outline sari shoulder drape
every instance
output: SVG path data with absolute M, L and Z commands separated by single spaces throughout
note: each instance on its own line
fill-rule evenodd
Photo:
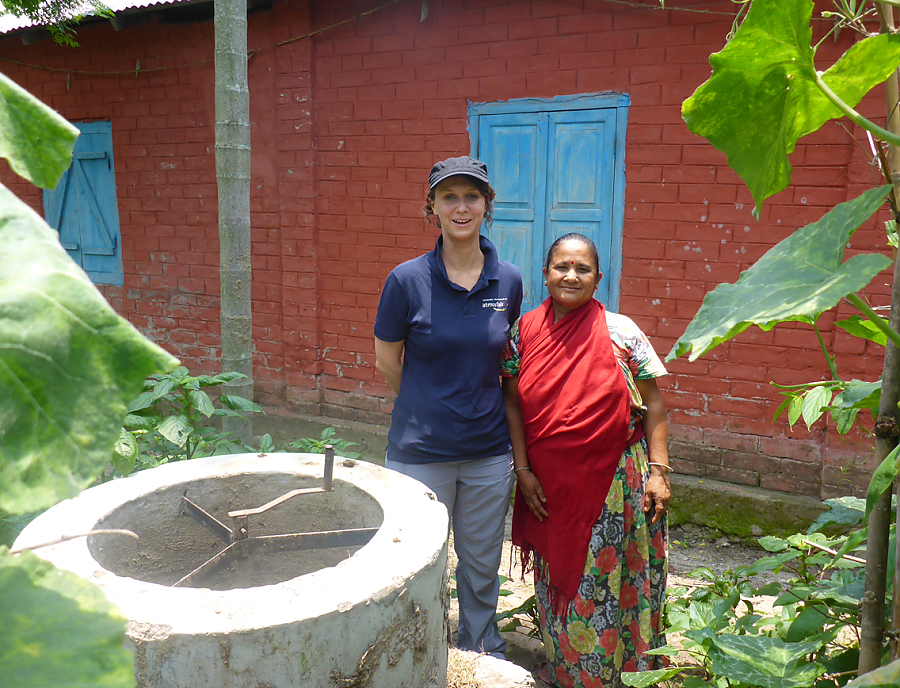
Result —
M 594 299 L 555 322 L 551 299 L 520 319 L 520 366 L 518 384 L 529 462 L 545 493 L 548 516 L 542 523 L 531 513 L 517 489 L 513 518 L 513 543 L 521 548 L 524 564 L 530 563 L 533 552 L 539 553 L 548 563 L 553 592 L 560 605 L 566 606 L 577 591 L 592 525 L 599 517 L 617 465 L 628 441 L 629 392 L 611 344 L 603 306 Z

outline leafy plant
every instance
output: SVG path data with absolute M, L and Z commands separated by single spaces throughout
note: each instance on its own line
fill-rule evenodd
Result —
M 537 604 L 536 595 L 532 594 L 519 605 L 511 609 L 499 612 L 495 616 L 495 622 L 509 621 L 499 628 L 504 632 L 519 632 L 531 637 L 541 637 L 539 614 Z M 501 587 L 501 597 L 505 591 Z M 504 577 L 500 576 L 502 582 Z
M 894 262 L 879 254 L 858 254 L 844 262 L 844 251 L 852 234 L 888 200 L 891 218 L 885 225 L 889 245 L 897 248 L 898 184 L 893 186 L 874 188 L 830 211 L 819 221 L 801 229 L 774 247 L 734 284 L 720 285 L 706 296 L 697 314 L 668 356 L 668 360 L 690 352 L 690 361 L 755 324 L 766 332 L 782 322 L 802 322 L 814 327 L 832 379 L 782 388 L 786 398 L 778 412 L 787 411 L 790 426 L 802 418 L 809 426 L 828 411 L 841 435 L 859 422 L 859 410 L 868 409 L 882 428 L 876 437 L 875 452 L 880 465 L 870 482 L 866 513 L 873 516 L 870 566 L 859 667 L 866 672 L 878 666 L 882 659 L 883 564 L 888 529 L 884 497 L 900 470 L 895 438 L 898 391 L 892 358 L 885 357 L 885 390 L 880 382 L 842 381 L 816 325 L 821 314 L 845 299 L 862 314 L 840 325 L 852 335 L 900 347 L 900 336 L 860 293 L 876 275 Z M 728 45 L 709 58 L 714 74 L 683 103 L 682 114 L 689 128 L 726 154 L 729 164 L 745 182 L 755 201 L 754 216 L 767 198 L 787 188 L 792 173 L 788 158 L 798 140 L 830 121 L 845 116 L 868 133 L 874 167 L 887 183 L 897 179 L 884 145 L 900 146 L 900 133 L 883 129 L 853 109 L 874 86 L 892 77 L 900 62 L 900 35 L 893 29 L 895 0 L 879 0 L 868 5 L 862 0 L 838 0 L 826 17 L 834 20 L 834 31 L 848 26 L 863 36 L 824 72 L 816 68 L 812 32 L 813 0 L 754 0 Z M 900 306 L 900 284 L 892 284 L 891 312 Z M 888 120 L 897 106 L 895 89 L 889 89 Z M 878 16 L 880 34 L 872 35 L 865 21 Z
M 811 686 L 823 688 L 842 686 L 854 675 L 858 656 L 859 603 L 864 593 L 862 560 L 853 555 L 865 547 L 866 529 L 830 538 L 818 530 L 836 523 L 858 526 L 864 517 L 861 500 L 844 498 L 827 501 L 830 508 L 808 531 L 785 538 L 763 537 L 758 541 L 769 553 L 752 564 L 717 574 L 707 568 L 698 568 L 688 575 L 697 581 L 696 585 L 669 588 L 665 617 L 667 635 L 680 634 L 683 639 L 681 650 L 689 653 L 697 664 L 623 674 L 623 682 L 630 686 L 645 686 L 700 667 L 704 676 L 685 678 L 684 687 L 717 685 L 804 688 Z M 764 612 L 758 601 L 761 596 L 774 597 L 772 612 Z M 680 650 L 667 645 L 648 654 L 675 655 Z M 761 574 L 766 574 L 768 582 L 757 583 Z
M 347 458 L 355 459 L 360 457 L 360 452 L 348 451 L 349 447 L 358 446 L 357 443 L 345 440 L 336 436 L 336 430 L 332 427 L 326 427 L 322 432 L 319 438 L 302 438 L 288 444 L 287 449 L 303 452 L 321 454 L 325 452 L 325 446 L 330 445 L 334 447 L 336 453 Z
M 106 467 L 129 400 L 140 392 L 142 382 L 149 374 L 171 370 L 178 361 L 145 338 L 110 308 L 86 275 L 61 248 L 57 235 L 39 216 L 4 187 L 0 186 L 0 396 L 3 400 L 0 427 L 0 512 L 15 516 L 40 510 L 75 494 L 95 480 Z M 114 688 L 134 686 L 133 657 L 124 646 L 125 622 L 92 584 L 56 569 L 28 551 L 14 556 L 6 546 L 0 546 L 0 671 L 4 684 L 25 688 L 53 685 L 91 685 Z M 0 155 L 8 159 L 14 170 L 34 183 L 52 188 L 70 164 L 77 129 L 9 80 L 2 77 L 0 87 Z
M 246 448 L 235 441 L 231 434 L 207 422 L 211 419 L 261 412 L 261 408 L 255 403 L 237 395 L 220 395 L 215 399 L 221 406 L 217 407 L 205 389 L 246 377 L 239 373 L 228 372 L 212 376 L 205 375 L 191 376 L 186 367 L 180 366 L 170 373 L 152 375 L 143 383 L 144 391 L 129 404 L 122 431 L 114 449 L 112 462 L 117 474 L 127 475 L 134 471 L 157 466 L 170 462 L 217 454 L 238 453 Z

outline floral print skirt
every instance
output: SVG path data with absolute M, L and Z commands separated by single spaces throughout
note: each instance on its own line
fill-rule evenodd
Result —
M 649 473 L 646 443 L 642 441 L 626 449 L 620 461 L 601 515 L 593 527 L 580 586 L 564 618 L 554 614 L 550 602 L 548 568 L 544 559 L 535 554 L 535 589 L 539 608 L 542 637 L 547 657 L 549 678 L 563 688 L 617 688 L 621 686 L 621 672 L 662 668 L 662 657 L 645 655 L 646 650 L 664 645 L 666 640 L 660 629 L 666 586 L 668 538 L 666 516 L 656 524 L 649 524 L 640 505 Z

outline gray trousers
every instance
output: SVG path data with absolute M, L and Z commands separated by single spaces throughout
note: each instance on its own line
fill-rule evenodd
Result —
M 406 464 L 386 459 L 386 467 L 418 480 L 432 490 L 450 514 L 458 563 L 456 573 L 459 620 L 457 646 L 461 649 L 492 654 L 503 654 L 505 646 L 494 621 L 500 587 L 498 572 L 501 560 L 505 523 L 513 482 L 513 458 L 511 453 L 481 459 L 422 464 Z

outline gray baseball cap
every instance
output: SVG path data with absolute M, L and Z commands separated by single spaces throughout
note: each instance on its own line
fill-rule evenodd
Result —
M 450 158 L 439 162 L 433 166 L 429 175 L 429 188 L 432 189 L 443 180 L 454 175 L 463 175 L 470 176 L 485 182 L 489 183 L 488 173 L 486 164 L 473 158 L 466 156 Z

